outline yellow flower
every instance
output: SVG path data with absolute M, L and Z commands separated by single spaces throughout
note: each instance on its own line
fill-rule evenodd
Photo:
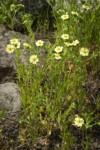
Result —
M 70 44 L 71 46 L 75 46 L 80 43 L 79 42 L 78 40 L 77 40 L 75 40 L 71 43 Z
M 48 130 L 48 135 L 51 135 L 51 130 Z
M 82 47 L 80 50 L 80 55 L 84 56 L 88 56 L 89 55 L 89 51 L 88 48 Z
M 20 48 L 20 43 L 18 39 L 11 39 L 10 42 L 10 44 L 14 45 L 14 48 Z
M 69 17 L 69 15 L 67 13 L 61 16 L 62 21 L 63 20 L 67 20 Z
M 31 48 L 30 44 L 28 43 L 23 43 L 24 48 Z
M 61 58 L 61 57 L 59 53 L 55 53 L 54 55 L 56 60 L 62 59 Z
M 82 8 L 86 10 L 89 10 L 90 8 L 88 6 L 84 5 L 82 5 Z
M 58 14 L 62 12 L 64 13 L 64 10 L 58 10 L 57 12 Z
M 9 43 L 14 45 L 18 43 L 20 41 L 17 39 L 12 39 L 9 41 L 11 42 Z
M 14 45 L 8 44 L 6 48 L 6 51 L 9 53 L 13 53 L 14 51 Z
M 45 41 L 39 40 L 37 41 L 36 42 L 36 46 L 41 46 L 39 47 L 43 46 L 44 42 Z
M 39 111 L 39 113 L 43 113 L 45 111 L 45 107 L 44 106 L 40 106 Z
M 69 39 L 69 35 L 68 34 L 65 34 L 61 35 L 61 38 L 65 40 L 68 39 Z
M 63 48 L 64 47 L 58 46 L 53 50 L 57 53 L 58 53 L 62 52 Z
M 17 49 L 15 48 L 20 48 L 20 42 L 16 42 L 18 43 L 14 44 L 14 48 Z
M 75 11 L 71 11 L 71 14 L 74 15 L 78 16 L 79 14 Z
M 29 59 L 30 63 L 34 64 L 38 64 L 37 63 L 39 60 L 37 56 L 38 55 L 31 55 Z
M 66 46 L 69 46 L 67 47 L 71 46 L 71 43 L 67 42 L 64 42 Z
M 10 10 L 13 11 L 16 9 L 16 5 L 15 4 L 11 4 L 10 6 Z
M 76 116 L 74 121 L 74 125 L 80 127 L 84 124 L 84 119 L 79 117 L 80 116 Z
M 46 120 L 42 120 L 41 122 L 44 126 L 45 124 L 46 126 L 47 122 Z

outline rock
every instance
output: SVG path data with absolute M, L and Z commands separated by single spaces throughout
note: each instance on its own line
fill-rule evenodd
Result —
M 99 141 L 98 148 L 99 150 L 100 148 L 100 143 Z
M 21 39 L 23 41 L 21 42 L 26 42 L 28 38 L 29 37 L 18 32 L 16 32 L 9 30 L 8 30 L 4 27 L 6 26 L 0 25 L 0 83 L 4 83 L 4 82 L 6 79 L 4 78 L 8 78 L 8 73 L 9 75 L 9 77 L 13 75 L 11 74 L 15 74 L 16 70 L 14 59 L 14 52 L 13 54 L 9 54 L 6 52 L 6 48 L 7 44 L 9 44 L 10 39 L 17 38 Z M 12 81 L 11 79 L 7 79 L 7 82 L 8 81 Z M 23 56 L 22 58 L 22 62 L 24 58 L 25 59 Z M 3 82 L 2 81 L 3 79 Z
M 16 77 L 16 72 L 12 69 L 14 68 L 8 67 L 5 68 L 1 67 L 0 70 L 0 83 L 10 82 L 14 82 Z
M 7 44 L 9 44 L 10 39 L 17 38 L 21 39 L 23 41 L 21 42 L 26 42 L 28 38 L 27 36 L 22 34 L 18 32 L 13 32 L 15 31 L 8 30 L 2 25 L 0 25 L 0 67 L 5 67 L 3 68 L 8 67 L 14 67 L 14 61 L 13 63 L 14 55 L 15 54 L 9 54 L 6 52 L 6 48 Z
M 43 7 L 46 7 L 44 6 L 48 7 L 49 5 L 47 1 L 48 0 L 31 0 L 29 1 L 25 0 L 21 0 L 20 3 L 24 4 L 25 8 L 25 11 L 29 13 L 30 11 L 31 13 L 34 12 L 35 14 L 39 14 L 39 11 L 43 9 Z
M 35 31 L 37 27 L 38 29 L 38 27 L 39 21 L 41 25 L 39 26 L 45 26 L 43 25 L 48 24 L 48 29 L 52 30 L 53 28 L 54 16 L 53 18 L 52 12 L 52 8 L 50 4 L 49 5 L 48 0 L 22 0 L 19 2 L 18 0 L 18 3 L 22 3 L 24 6 L 23 12 L 26 13 L 28 13 L 32 15 L 32 18 L 34 18 L 33 21 L 32 27 Z
M 98 146 L 98 142 L 94 142 L 93 144 L 96 149 Z
M 20 111 L 21 107 L 21 101 L 20 92 L 18 87 L 15 83 L 7 82 L 9 83 L 0 84 L 0 109 L 2 109 L 12 112 L 16 112 Z

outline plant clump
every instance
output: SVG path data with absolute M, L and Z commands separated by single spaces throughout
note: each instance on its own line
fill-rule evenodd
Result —
M 100 43 L 100 5 L 94 0 L 93 4 L 89 1 L 84 4 L 80 3 L 78 4 L 75 0 L 67 1 L 70 3 L 66 4 L 64 0 L 58 5 L 58 1 L 53 5 L 51 0 L 47 2 L 52 6 L 53 12 L 52 12 L 55 19 L 54 25 L 56 29 L 54 33 L 55 41 L 51 43 L 41 38 L 41 39 L 36 40 L 35 35 L 31 27 L 32 23 L 31 16 L 27 15 L 23 20 L 29 34 L 29 38 L 27 43 L 23 43 L 21 39 L 15 38 L 10 40 L 10 44 L 6 45 L 6 50 L 9 55 L 15 54 L 15 61 L 17 70 L 17 74 L 18 84 L 20 89 L 22 101 L 23 106 L 21 112 L 20 126 L 21 130 L 20 132 L 19 139 L 24 139 L 24 142 L 31 139 L 30 145 L 31 149 L 33 148 L 37 138 L 41 136 L 45 135 L 46 141 L 52 137 L 54 131 L 59 131 L 57 136 L 61 141 L 60 149 L 62 150 L 73 149 L 73 143 L 79 139 L 79 133 L 81 136 L 80 142 L 81 144 L 81 149 L 88 150 L 92 143 L 90 139 L 93 137 L 92 131 L 94 127 L 100 127 L 100 121 L 99 108 L 100 110 L 99 93 L 95 98 L 95 107 L 93 107 L 89 96 L 87 90 L 86 83 L 88 76 L 88 69 L 90 64 L 92 66 L 92 70 L 89 75 L 99 71 L 98 62 Z M 28 53 L 27 59 L 25 64 L 21 62 L 21 57 L 25 52 L 29 52 Z M 41 55 L 43 49 L 45 53 L 45 56 Z

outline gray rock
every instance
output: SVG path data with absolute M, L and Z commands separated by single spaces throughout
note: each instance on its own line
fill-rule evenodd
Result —
M 44 9 L 42 8 L 46 6 L 47 8 L 49 5 L 47 1 L 48 0 L 29 0 L 31 1 L 25 0 L 21 0 L 20 3 L 23 3 L 25 7 L 25 11 L 28 12 L 33 12 L 34 10 L 34 12 L 39 14 L 39 10 Z
M 7 81 L 11 81 L 11 79 L 8 79 L 8 73 L 11 76 L 16 73 L 16 69 L 15 60 L 14 62 L 15 55 L 14 53 L 10 54 L 9 55 L 6 51 L 6 47 L 8 43 L 9 44 L 10 39 L 17 38 L 21 39 L 23 43 L 26 42 L 27 42 L 28 38 L 29 37 L 18 32 L 16 32 L 9 30 L 8 30 L 4 27 L 6 26 L 0 25 L 0 83 L 4 83 L 6 80 L 7 78 Z M 21 56 L 23 57 L 21 58 L 23 63 L 25 62 L 25 56 Z
M 96 149 L 98 146 L 98 142 L 94 142 L 93 144 Z
M 20 92 L 18 87 L 15 83 L 7 82 L 9 83 L 0 84 L 0 109 L 3 109 L 11 112 L 15 112 L 20 111 L 21 107 L 21 101 Z
M 100 149 L 100 141 L 98 144 L 98 148 Z
M 9 54 L 6 52 L 6 48 L 7 44 L 9 44 L 10 39 L 17 38 L 22 39 L 22 42 L 26 42 L 28 38 L 27 36 L 22 34 L 18 32 L 13 32 L 15 31 L 8 30 L 2 25 L 0 25 L 0 68 L 5 68 L 10 67 L 15 69 L 14 58 L 14 52 L 13 54 Z

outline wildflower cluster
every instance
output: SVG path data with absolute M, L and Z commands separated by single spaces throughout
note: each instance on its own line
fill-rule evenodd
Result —
M 86 5 L 82 5 L 82 8 L 85 10 L 89 10 L 90 8 L 90 7 Z
M 37 55 L 31 55 L 29 59 L 30 63 L 35 64 L 37 64 L 39 61 L 39 59 Z M 37 40 L 35 44 L 36 44 L 37 47 L 42 47 L 44 43 L 45 42 L 41 40 Z
M 20 48 L 20 44 L 19 39 L 11 39 L 10 42 L 11 43 L 7 45 L 6 50 L 8 53 L 13 53 L 15 49 L 19 49 Z
M 73 39 L 69 37 L 73 37 L 68 35 L 70 34 L 64 33 L 61 35 L 61 39 L 65 40 L 64 41 L 65 46 L 69 47 L 78 46 L 76 45 L 81 44 L 79 40 L 78 39 L 74 40 L 71 40 Z M 64 47 L 60 46 L 57 46 L 54 51 L 58 54 L 54 54 L 56 60 L 57 59 L 61 59 L 61 55 L 60 54 L 62 51 Z M 83 48 L 78 48 L 79 50 L 79 54 L 82 56 L 88 56 L 89 54 L 89 49 L 87 48 L 81 47 Z M 66 13 L 60 16 L 62 20 L 66 20 L 70 18 L 69 14 L 68 13 L 67 11 Z M 76 11 L 71 11 L 71 14 L 75 16 L 79 16 L 78 12 Z M 82 6 L 85 10 L 87 8 L 88 10 L 88 7 Z M 64 12 L 62 11 L 57 11 L 60 12 Z M 66 21 L 65 24 L 66 26 Z
M 31 47 L 29 43 L 23 43 L 24 48 L 29 48 L 30 50 Z
M 7 53 L 13 53 L 15 50 L 20 49 L 21 45 L 21 42 L 20 44 L 19 39 L 14 39 L 16 38 L 10 40 L 10 44 L 7 45 L 6 48 Z M 37 55 L 31 55 L 29 59 L 29 62 L 33 64 L 37 64 L 39 61 L 39 59 Z M 35 43 L 37 47 L 42 47 L 44 43 L 45 42 L 41 40 L 37 40 L 39 41 L 35 41 L 37 42 Z M 23 48 L 26 49 L 31 49 L 32 48 L 30 44 L 28 43 L 23 43 Z
M 39 59 L 37 55 L 31 55 L 29 59 L 29 62 L 36 65 L 39 61 Z M 44 43 L 45 42 L 41 40 L 37 40 L 36 43 L 35 43 L 37 47 L 42 47 Z M 24 44 L 24 46 L 27 45 L 29 48 L 29 45 L 27 44 Z
M 75 40 L 71 42 L 64 42 L 67 47 L 72 46 L 77 46 L 75 45 L 79 44 L 79 40 Z
M 56 60 L 57 58 L 57 60 L 61 59 L 60 53 L 63 51 L 63 47 L 62 46 L 58 46 L 53 50 L 57 53 L 54 54 Z
M 79 16 L 78 12 L 74 11 L 71 11 L 71 14 L 77 16 Z
M 54 15 L 56 19 L 55 24 L 56 27 L 55 42 L 49 43 L 39 39 L 34 42 L 34 39 L 32 37 L 31 41 L 21 44 L 19 39 L 11 39 L 9 44 L 7 45 L 6 50 L 9 54 L 13 52 L 17 53 L 17 50 L 22 52 L 21 55 L 22 56 L 24 52 L 28 51 L 28 54 L 26 58 L 26 63 L 21 65 L 17 65 L 19 73 L 19 79 L 23 79 L 21 83 L 21 88 L 23 103 L 24 108 L 25 106 L 25 112 L 28 106 L 28 110 L 29 116 L 25 116 L 26 125 L 33 126 L 34 121 L 34 127 L 37 132 L 37 135 L 45 130 L 47 131 L 47 136 L 52 135 L 52 128 L 60 128 L 60 137 L 61 135 L 63 145 L 62 145 L 61 149 L 73 149 L 69 146 L 70 145 L 70 138 L 74 139 L 72 134 L 73 126 L 75 130 L 82 131 L 83 137 L 87 136 L 85 130 L 90 128 L 93 121 L 92 119 L 88 117 L 87 108 L 87 104 L 89 104 L 88 99 L 89 101 L 88 95 L 82 86 L 86 84 L 85 83 L 87 78 L 87 67 L 89 63 L 94 63 L 91 56 L 93 51 L 89 52 L 94 43 L 90 43 L 92 35 L 90 36 L 88 29 L 92 26 L 91 25 L 86 29 L 88 16 L 92 16 L 89 14 L 91 10 L 86 4 L 78 8 L 73 5 L 72 9 L 68 8 L 64 8 L 63 10 L 56 11 Z M 36 127 L 39 120 L 39 128 Z M 40 55 L 45 52 L 46 51 L 45 55 Z M 30 130 L 30 134 L 34 134 Z M 65 144 L 68 140 L 69 144 Z M 91 107 L 88 111 L 89 112 L 91 111 Z M 85 22 L 86 26 L 82 23 Z M 20 59 L 21 57 L 18 55 Z

